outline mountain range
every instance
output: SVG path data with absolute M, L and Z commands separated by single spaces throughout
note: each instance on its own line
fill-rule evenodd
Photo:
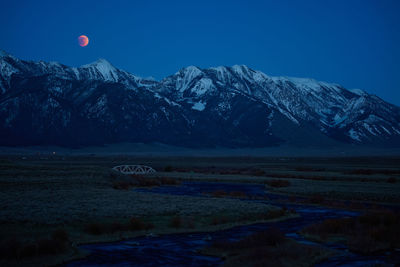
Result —
M 205 69 L 189 66 L 159 81 L 139 77 L 115 67 L 104 59 L 79 67 L 71 67 L 55 62 L 35 62 L 22 60 L 0 50 L 0 146 L 55 145 L 74 147 L 125 142 L 157 143 L 193 147 L 263 147 L 284 145 L 309 146 L 366 145 L 400 147 L 400 108 L 362 90 L 348 90 L 340 85 L 318 81 L 306 78 L 272 77 L 243 65 L 223 66 Z

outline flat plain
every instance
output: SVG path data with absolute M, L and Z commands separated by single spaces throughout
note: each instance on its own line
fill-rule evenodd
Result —
M 18 243 L 18 252 L 15 258 L 5 260 L 7 264 L 32 263 L 43 263 L 43 256 L 48 265 L 56 264 L 82 255 L 76 247 L 77 244 L 118 240 L 140 235 L 182 232 L 213 231 L 238 225 L 278 219 L 282 220 L 296 215 L 266 203 L 243 201 L 242 193 L 217 192 L 199 197 L 169 195 L 134 191 L 133 188 L 144 186 L 157 186 L 165 181 L 171 186 L 177 186 L 184 181 L 197 181 L 247 183 L 262 184 L 268 191 L 284 195 L 289 195 L 294 202 L 300 198 L 314 205 L 330 205 L 341 201 L 344 209 L 358 209 L 361 204 L 378 205 L 397 205 L 400 201 L 400 157 L 329 157 L 325 158 L 285 157 L 224 157 L 140 156 L 52 155 L 31 155 L 5 155 L 0 157 L 0 234 L 2 254 L 13 244 Z M 114 166 L 123 164 L 140 164 L 153 167 L 158 172 L 139 179 L 153 182 L 138 182 L 138 178 L 118 174 L 111 170 Z M 40 240 L 52 240 L 57 231 L 65 233 L 69 240 L 65 250 L 46 252 L 39 256 Z

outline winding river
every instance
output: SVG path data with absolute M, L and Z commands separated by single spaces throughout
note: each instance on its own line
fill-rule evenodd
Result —
M 256 200 L 246 199 L 242 201 L 259 201 L 296 210 L 300 217 L 279 222 L 263 223 L 236 227 L 226 230 L 208 233 L 174 234 L 149 237 L 140 237 L 118 242 L 86 245 L 80 247 L 91 252 L 86 258 L 68 263 L 66 266 L 172 266 L 218 266 L 223 262 L 220 258 L 204 256 L 195 251 L 217 240 L 236 240 L 258 231 L 263 231 L 269 227 L 277 227 L 287 236 L 303 243 L 319 245 L 335 249 L 340 253 L 316 265 L 320 267 L 341 266 L 367 266 L 384 263 L 387 253 L 380 253 L 368 256 L 350 252 L 344 244 L 319 244 L 308 241 L 297 234 L 299 230 L 308 225 L 330 218 L 357 216 L 358 212 L 307 205 L 281 203 L 287 197 L 280 195 L 265 192 L 265 186 L 255 184 L 196 182 L 185 182 L 178 186 L 165 186 L 135 189 L 142 192 L 150 192 L 163 194 L 186 195 L 204 197 L 203 192 L 212 192 L 217 190 L 234 191 L 241 191 L 253 196 L 266 197 L 270 200 Z M 400 259 L 400 252 L 396 251 L 394 256 Z

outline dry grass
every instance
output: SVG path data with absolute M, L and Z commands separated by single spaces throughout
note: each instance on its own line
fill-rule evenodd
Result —
M 380 250 L 395 249 L 400 245 L 400 226 L 400 214 L 390 211 L 381 211 L 379 212 L 370 212 L 355 218 L 350 218 L 332 219 L 326 220 L 321 223 L 309 226 L 302 230 L 302 233 L 322 241 L 343 238 L 347 241 L 348 246 L 353 250 L 365 253 L 369 253 Z
M 358 175 L 370 175 L 377 174 L 394 175 L 398 175 L 400 174 L 400 170 L 398 169 L 355 169 L 346 171 L 342 172 L 345 174 Z
M 228 191 L 228 192 L 224 190 L 214 190 L 216 191 L 208 192 L 204 192 L 201 194 L 206 195 L 210 195 L 210 196 L 219 198 L 222 197 L 240 198 L 246 198 L 248 197 L 245 192 L 241 191 Z
M 123 222 L 113 222 L 109 223 L 105 222 L 99 222 L 91 223 L 87 224 L 84 228 L 84 232 L 85 232 L 91 235 L 98 235 L 109 234 L 117 232 L 134 231 L 139 231 L 152 229 L 154 226 L 153 224 L 149 222 L 145 222 L 145 221 L 139 218 L 133 218 L 128 221 L 130 222 L 121 223 Z
M 113 172 L 111 172 L 110 176 L 113 189 L 124 190 L 128 190 L 134 187 L 150 187 L 166 185 L 180 185 L 180 180 L 170 177 L 151 177 L 144 175 L 117 175 Z
M 278 228 L 271 228 L 263 232 L 255 233 L 238 241 L 219 241 L 215 242 L 209 247 L 204 248 L 202 251 L 204 254 L 222 257 L 226 258 L 222 266 L 226 267 L 230 266 L 234 267 L 239 266 L 311 266 L 324 258 L 332 255 L 330 251 L 316 247 L 297 243 L 285 237 L 283 233 Z

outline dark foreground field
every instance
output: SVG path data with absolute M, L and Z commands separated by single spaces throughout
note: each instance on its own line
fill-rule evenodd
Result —
M 83 255 L 76 245 L 84 243 L 118 240 L 140 235 L 182 232 L 214 231 L 238 225 L 295 217 L 295 214 L 264 202 L 251 202 L 245 200 L 255 197 L 239 191 L 220 190 L 213 192 L 205 192 L 201 197 L 169 195 L 134 191 L 133 188 L 164 185 L 176 186 L 185 181 L 240 182 L 262 184 L 266 190 L 290 196 L 289 202 L 328 206 L 366 212 L 370 209 L 379 209 L 382 205 L 395 208 L 400 201 L 400 157 L 315 158 L 231 157 L 146 157 L 122 156 L 61 156 L 49 154 L 38 155 L 1 156 L 0 161 L 0 257 L 3 264 L 53 265 Z M 111 167 L 123 164 L 141 164 L 151 166 L 157 170 L 156 174 L 143 177 L 124 176 L 111 171 Z M 316 255 L 312 254 L 314 260 L 331 253 L 324 253 L 301 246 L 299 250 L 317 251 Z M 289 240 L 283 243 L 291 247 L 296 244 Z M 214 248 L 209 253 L 219 251 Z M 250 256 L 254 252 L 246 250 Z

